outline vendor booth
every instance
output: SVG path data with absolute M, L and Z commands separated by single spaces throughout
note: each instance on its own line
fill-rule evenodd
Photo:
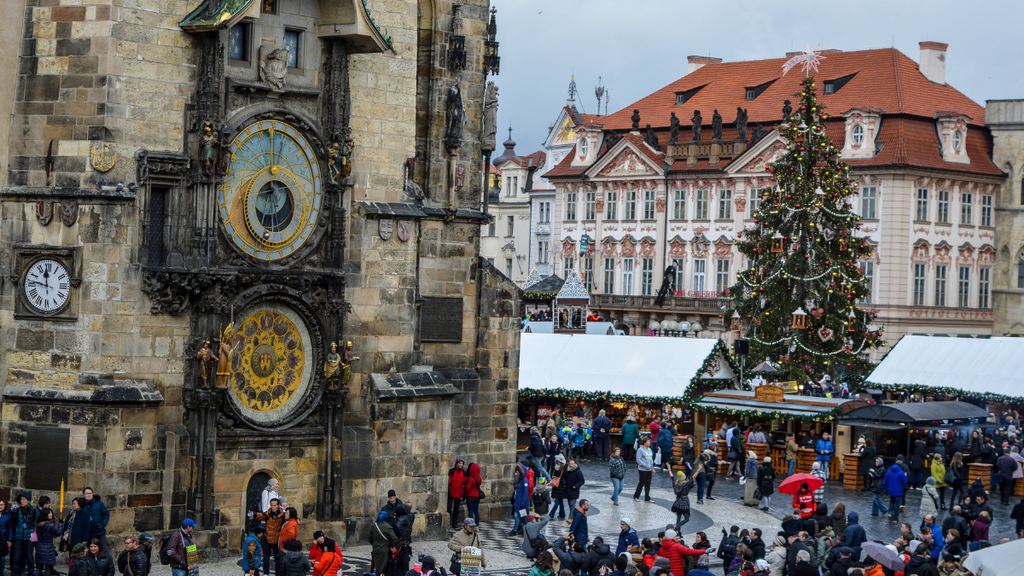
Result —
M 675 419 L 678 432 L 692 434 L 695 426 L 692 409 L 687 406 L 688 402 L 705 391 L 736 386 L 738 370 L 721 341 L 712 339 L 648 338 L 578 334 L 556 334 L 522 333 L 521 340 L 519 383 L 519 415 L 521 435 L 531 425 L 543 426 L 554 407 L 560 406 L 566 417 L 578 415 L 589 422 L 603 408 L 612 422 L 612 447 L 621 445 L 621 426 L 629 414 L 633 414 L 641 431 L 647 431 L 650 420 L 665 413 Z M 520 436 L 519 445 L 528 445 L 528 437 Z
M 816 458 L 814 446 L 807 446 L 805 440 L 812 428 L 819 437 L 822 431 L 832 434 L 837 456 L 830 461 L 830 478 L 838 478 L 842 468 L 840 446 L 849 446 L 848 432 L 835 426 L 837 416 L 866 404 L 858 399 L 827 398 L 785 393 L 784 387 L 774 385 L 761 385 L 751 391 L 731 390 L 717 390 L 705 394 L 693 404 L 709 433 L 716 431 L 725 423 L 736 421 L 743 423 L 746 430 L 758 423 L 769 439 L 767 444 L 747 444 L 748 449 L 754 452 L 760 459 L 770 455 L 777 473 L 784 475 L 788 472 L 788 465 L 784 458 L 787 433 L 794 432 L 799 448 L 796 472 L 809 473 Z M 727 448 L 724 440 L 718 440 L 720 464 L 726 462 Z

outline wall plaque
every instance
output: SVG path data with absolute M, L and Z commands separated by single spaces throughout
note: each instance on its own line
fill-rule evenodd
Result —
M 426 342 L 462 342 L 463 320 L 463 299 L 459 297 L 424 297 L 424 301 L 421 306 L 420 331 L 420 340 Z
M 754 388 L 755 396 L 756 399 L 763 402 L 784 402 L 784 390 L 781 386 L 769 385 L 765 384 Z
M 27 430 L 26 445 L 25 488 L 52 491 L 61 489 L 61 480 L 68 480 L 70 429 L 66 428 L 35 426 L 29 426 Z

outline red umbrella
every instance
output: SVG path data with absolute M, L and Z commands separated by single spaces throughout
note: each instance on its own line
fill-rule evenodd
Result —
M 811 474 L 794 474 L 782 482 L 778 489 L 780 493 L 795 495 L 799 490 L 802 484 L 806 483 L 811 492 L 823 486 L 823 480 L 820 478 Z

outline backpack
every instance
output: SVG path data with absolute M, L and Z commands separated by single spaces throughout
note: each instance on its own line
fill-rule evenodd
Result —
M 173 538 L 173 535 L 163 537 L 161 541 L 159 551 L 159 555 L 160 563 L 164 565 L 168 565 L 171 563 L 171 559 L 168 553 L 171 542 Z

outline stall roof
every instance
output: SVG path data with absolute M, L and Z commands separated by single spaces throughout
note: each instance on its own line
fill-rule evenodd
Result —
M 596 335 L 612 335 L 616 334 L 620 335 L 624 334 L 622 330 L 616 330 L 613 323 L 609 322 L 591 322 L 587 321 L 585 334 Z M 536 321 L 530 320 L 522 328 L 522 333 L 554 334 L 553 321 Z
M 1001 337 L 982 339 L 951 337 L 936 337 L 907 335 L 900 340 L 866 379 L 866 384 L 872 387 L 894 390 L 944 394 L 998 400 L 1024 400 L 1024 338 Z
M 691 382 L 699 378 L 721 380 L 724 384 L 735 380 L 735 371 L 720 340 L 684 338 L 522 333 L 521 340 L 519 379 L 520 395 L 576 398 L 581 393 L 597 393 L 608 399 L 621 398 L 684 400 Z
M 972 573 L 985 576 L 1014 576 L 1024 573 L 1024 540 L 1019 539 L 1013 541 L 972 552 L 963 560 L 963 567 Z
M 826 398 L 786 394 L 782 402 L 767 402 L 756 399 L 754 391 L 722 390 L 704 395 L 696 404 L 698 410 L 714 413 L 721 413 L 754 415 L 761 414 L 786 417 L 804 420 L 828 420 L 843 411 L 844 405 L 853 402 L 859 404 L 864 403 L 857 399 Z
M 968 424 L 982 422 L 988 418 L 988 412 L 980 407 L 965 402 L 953 401 L 937 401 L 890 404 L 868 404 L 850 411 L 843 416 L 842 420 L 852 421 L 853 425 L 870 426 L 877 424 L 883 425 L 887 428 L 905 426 L 914 428 L 925 427 L 945 427 L 961 424 Z

